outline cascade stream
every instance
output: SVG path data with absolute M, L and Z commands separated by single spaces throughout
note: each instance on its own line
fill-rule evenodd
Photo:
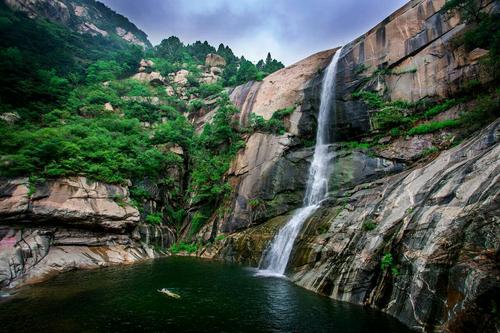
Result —
M 337 50 L 325 72 L 322 84 L 320 99 L 320 108 L 318 118 L 318 126 L 316 136 L 316 143 L 314 151 L 313 160 L 310 166 L 306 190 L 302 208 L 298 209 L 290 220 L 285 226 L 281 228 L 264 253 L 261 261 L 259 275 L 273 275 L 280 276 L 284 275 L 294 243 L 304 223 L 316 210 L 319 206 L 319 204 L 325 197 L 328 191 L 328 180 L 331 172 L 330 163 L 331 157 L 328 151 L 328 146 L 330 139 L 330 133 L 331 113 L 335 114 L 335 103 L 332 102 L 335 96 L 335 82 L 337 69 L 337 65 L 342 49 Z

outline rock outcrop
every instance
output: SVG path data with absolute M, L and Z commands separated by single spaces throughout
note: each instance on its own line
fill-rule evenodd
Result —
M 157 256 L 156 252 L 147 244 L 168 247 L 176 240 L 174 234 L 167 228 L 139 225 L 139 212 L 129 204 L 129 193 L 126 187 L 90 181 L 83 177 L 72 178 L 44 181 L 23 179 L 5 180 L 0 182 L 0 287 L 13 287 L 21 284 L 37 282 L 58 273 L 74 269 L 86 269 L 119 264 L 126 264 Z
M 308 221 L 295 246 L 289 265 L 289 278 L 302 286 L 333 298 L 378 308 L 396 317 L 413 329 L 424 331 L 462 329 L 468 325 L 478 327 L 485 319 L 490 328 L 495 326 L 494 307 L 500 284 L 498 262 L 500 223 L 499 197 L 500 193 L 500 119 L 474 138 L 442 154 L 430 163 L 387 177 L 359 185 L 348 191 L 335 192 Z M 232 235 L 219 250 L 218 257 L 256 265 L 277 227 L 285 222 L 274 219 L 260 226 Z M 382 260 L 390 257 L 389 264 L 382 269 Z M 478 315 L 476 309 L 484 312 Z
M 371 129 L 371 111 L 362 101 L 353 99 L 351 94 L 369 81 L 370 86 L 391 100 L 417 101 L 424 99 L 444 98 L 455 92 L 466 82 L 471 80 L 488 81 L 488 75 L 480 70 L 480 60 L 486 53 L 475 50 L 468 52 L 463 44 L 460 44 L 460 37 L 467 29 L 466 25 L 461 23 L 457 15 L 449 15 L 440 11 L 446 0 L 412 0 L 365 34 L 344 46 L 339 62 L 336 82 L 337 88 L 336 92 L 337 108 L 336 121 L 332 123 L 332 133 L 336 133 L 336 139 L 344 139 L 361 134 Z
M 5 3 L 12 9 L 26 13 L 31 18 L 46 18 L 66 26 L 74 31 L 81 33 L 87 33 L 95 36 L 99 35 L 105 37 L 112 35 L 116 36 L 132 44 L 140 46 L 144 48 L 152 46 L 144 32 L 139 29 L 125 17 L 113 11 L 100 2 L 77 0 L 5 0 Z
M 27 223 L 28 225 L 49 223 L 53 225 L 59 223 L 78 227 L 99 229 L 122 232 L 132 229 L 139 221 L 139 212 L 128 203 L 128 190 L 124 187 L 104 184 L 99 182 L 92 182 L 83 177 L 65 179 L 45 181 L 41 182 L 31 181 L 27 178 L 10 180 L 2 182 L 0 186 L 0 212 L 1 224 L 10 223 L 22 224 Z
M 352 93 L 361 88 L 378 91 L 384 99 L 410 102 L 442 100 L 452 96 L 470 79 L 487 85 L 490 79 L 482 70 L 480 60 L 488 53 L 480 48 L 469 52 L 460 42 L 460 36 L 468 29 L 456 16 L 440 13 L 444 0 L 415 0 L 408 3 L 370 31 L 344 47 L 340 56 L 336 85 L 336 116 L 332 124 L 333 141 L 358 141 L 361 137 L 378 143 L 378 148 L 369 150 L 361 148 L 345 149 L 341 144 L 330 147 L 334 162 L 329 197 L 306 223 L 294 247 L 287 274 L 291 280 L 309 289 L 336 299 L 377 308 L 397 318 L 413 329 L 421 331 L 475 331 L 496 332 L 500 326 L 496 312 L 500 284 L 498 263 L 499 241 L 499 120 L 459 145 L 452 141 L 459 129 L 448 129 L 426 134 L 393 138 L 380 135 L 375 140 L 366 135 L 374 130 L 373 118 L 377 110 L 371 110 L 363 101 L 353 98 Z M 281 91 L 279 78 L 294 74 L 288 67 L 257 83 L 249 83 L 234 89 L 230 97 L 240 109 L 240 121 L 243 125 L 251 112 L 270 120 L 276 110 L 293 105 L 294 98 L 298 106 L 286 124 L 287 133 L 282 136 L 256 132 L 247 139 L 247 147 L 238 154 L 230 173 L 236 195 L 226 206 L 232 210 L 217 226 L 219 232 L 227 233 L 225 240 L 208 247 L 203 255 L 257 266 L 263 252 L 278 230 L 301 202 L 312 150 L 303 144 L 313 137 L 319 101 L 320 74 L 311 73 L 300 85 L 289 76 L 290 90 Z M 461 104 L 426 121 L 439 121 L 457 118 L 475 107 L 471 104 Z M 423 158 L 425 152 L 437 146 L 447 150 Z M 333 54 L 332 49 L 318 68 L 320 73 Z
M 208 67 L 222 67 L 226 66 L 226 62 L 224 58 L 219 55 L 210 53 L 210 54 L 207 55 L 205 61 L 205 65 Z
M 294 111 L 287 120 L 287 133 L 280 135 L 265 133 L 254 133 L 247 139 L 246 148 L 238 153 L 229 173 L 236 194 L 231 204 L 231 216 L 219 226 L 219 230 L 230 232 L 255 224 L 255 219 L 260 221 L 264 218 L 270 218 L 284 213 L 300 205 L 307 175 L 308 163 L 307 159 L 311 154 L 311 150 L 300 146 L 297 136 L 310 134 L 317 108 L 308 102 L 307 93 L 308 89 L 318 89 L 318 80 L 314 80 L 316 74 L 327 66 L 335 50 L 329 50 L 309 57 L 295 64 L 270 75 L 260 82 L 251 82 L 235 88 L 230 95 L 231 100 L 240 110 L 240 122 L 244 127 L 251 112 L 269 119 L 276 110 L 292 107 Z M 256 214 L 251 201 L 256 199 L 263 200 L 259 203 L 261 214 Z

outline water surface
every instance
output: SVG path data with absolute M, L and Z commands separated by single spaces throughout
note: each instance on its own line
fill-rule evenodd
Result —
M 136 332 L 143 331 L 166 332 L 333 332 L 337 333 L 354 332 L 409 332 L 405 327 L 394 319 L 380 312 L 332 300 L 301 288 L 283 278 L 255 277 L 255 270 L 241 266 L 192 258 L 172 257 L 130 266 L 108 268 L 92 271 L 79 271 L 62 274 L 47 282 L 21 289 L 15 296 L 0 300 L 0 323 L 2 332 Z M 174 299 L 156 291 L 164 287 L 180 295 L 182 299 Z

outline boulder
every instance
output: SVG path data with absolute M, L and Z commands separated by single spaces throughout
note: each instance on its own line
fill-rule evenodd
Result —
M 212 53 L 207 55 L 205 61 L 205 65 L 208 67 L 222 67 L 226 66 L 226 62 L 224 58 L 216 54 L 212 54 Z
M 154 85 L 163 85 L 165 80 L 162 75 L 158 72 L 153 72 L 149 73 L 145 72 L 140 72 L 135 74 L 132 78 L 133 79 L 134 79 Z
M 187 77 L 188 76 L 190 72 L 184 69 L 183 69 L 173 74 L 171 74 L 171 76 L 173 83 L 184 86 L 187 85 L 188 82 Z
M 0 114 L 0 120 L 2 120 L 10 124 L 14 124 L 15 123 L 21 119 L 19 115 L 17 113 L 11 112 L 8 112 Z
M 104 104 L 104 110 L 112 112 L 113 110 L 114 112 L 114 109 L 111 103 L 108 102 Z
M 149 67 L 153 67 L 154 66 L 154 62 L 151 60 L 149 60 L 141 59 L 140 64 L 141 67 L 145 67 L 145 68 Z
M 200 83 L 214 84 L 215 83 L 220 79 L 220 76 L 217 75 L 212 72 L 208 72 L 210 73 L 202 73 L 199 80 Z

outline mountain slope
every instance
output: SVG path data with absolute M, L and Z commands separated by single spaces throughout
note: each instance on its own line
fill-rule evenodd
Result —
M 98 1 L 90 0 L 3 0 L 10 8 L 24 12 L 31 18 L 43 17 L 55 22 L 59 23 L 77 32 L 89 34 L 95 36 L 99 35 L 105 37 L 118 37 L 132 44 L 140 46 L 144 48 L 151 46 L 146 34 L 138 28 L 125 17 L 115 12 Z

